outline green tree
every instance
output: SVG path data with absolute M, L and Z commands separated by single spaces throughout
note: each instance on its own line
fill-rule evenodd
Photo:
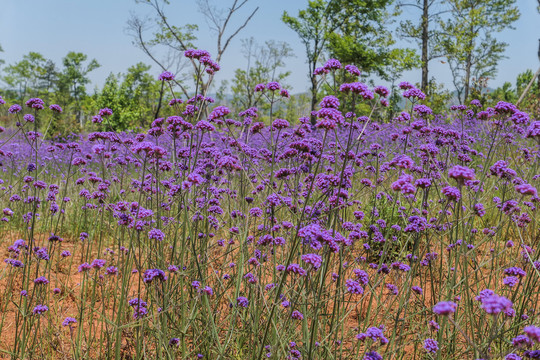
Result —
M 518 9 L 515 5 L 515 0 L 449 0 L 448 3 L 451 9 L 451 17 L 440 24 L 444 33 L 442 43 L 453 77 L 453 82 L 461 102 L 465 102 L 469 97 L 472 78 L 486 78 L 496 75 L 498 62 L 504 57 L 504 52 L 508 44 L 498 40 L 494 37 L 496 33 L 508 28 L 512 28 L 512 23 L 516 21 L 520 15 Z
M 136 127 L 146 128 L 155 117 L 156 112 L 161 96 L 161 83 L 149 74 L 150 66 L 143 63 L 139 63 L 127 69 L 127 73 L 118 75 L 110 74 L 106 80 L 103 88 L 95 98 L 95 112 L 102 108 L 107 107 L 113 111 L 112 117 L 107 120 L 107 124 L 114 130 L 119 131 L 138 128 Z
M 293 17 L 285 11 L 282 16 L 282 21 L 299 36 L 305 48 L 308 65 L 308 74 L 310 81 L 311 103 L 311 111 L 315 110 L 317 102 L 318 84 L 317 78 L 313 73 L 324 53 L 329 34 L 336 30 L 340 25 L 335 14 L 329 11 L 334 7 L 330 7 L 330 2 L 325 0 L 309 0 L 307 8 L 299 11 L 297 17 Z M 315 122 L 315 119 L 313 115 L 310 121 Z
M 47 99 L 51 90 L 53 90 L 56 80 L 56 68 L 54 63 L 50 60 L 45 58 L 42 54 L 35 52 L 31 52 L 23 56 L 22 60 L 10 65 L 6 66 L 4 70 L 5 75 L 1 78 L 15 94 L 16 98 L 21 101 L 28 97 L 35 97 L 40 96 Z
M 58 79 L 57 83 L 58 91 L 58 102 L 65 107 L 72 105 L 75 106 L 76 119 L 82 128 L 82 113 L 80 107 L 81 100 L 87 96 L 86 90 L 86 86 L 90 81 L 88 74 L 100 66 L 96 59 L 89 60 L 86 54 L 74 52 L 70 52 L 62 59 L 63 68 L 58 74 Z
M 439 25 L 441 20 L 440 16 L 446 12 L 445 8 L 441 8 L 442 4 L 440 0 L 405 0 L 398 3 L 398 9 L 405 8 L 412 8 L 421 12 L 420 20 L 416 22 L 408 19 L 400 22 L 398 30 L 398 34 L 403 38 L 414 41 L 420 49 L 421 55 L 421 89 L 426 95 L 431 88 L 429 85 L 429 62 L 433 59 L 444 56 L 440 43 L 441 30 Z
M 387 28 L 390 17 L 387 9 L 392 0 L 310 0 L 306 9 L 299 11 L 297 17 L 292 17 L 285 11 L 282 16 L 282 21 L 297 33 L 305 47 L 308 63 L 311 97 L 311 111 L 315 110 L 318 98 L 319 83 L 317 78 L 313 73 L 319 62 L 326 55 L 334 57 L 343 62 L 357 65 L 363 72 L 380 76 L 386 79 L 390 78 L 390 69 L 395 66 L 398 59 L 401 65 L 405 64 L 404 69 L 412 68 L 417 62 L 413 51 L 408 49 L 395 49 L 391 47 L 395 42 Z M 315 122 L 313 115 L 311 121 Z
M 279 42 L 272 40 L 266 41 L 264 45 L 258 45 L 253 38 L 242 40 L 243 54 L 247 61 L 247 65 L 245 69 L 236 69 L 234 78 L 232 80 L 231 88 L 233 96 L 231 102 L 232 106 L 238 111 L 246 109 L 250 107 L 259 105 L 261 98 L 260 93 L 254 93 L 254 89 L 257 84 L 275 81 L 282 83 L 289 76 L 290 72 L 279 72 L 279 69 L 285 66 L 284 60 L 289 57 L 293 56 L 293 52 L 289 45 L 285 42 Z

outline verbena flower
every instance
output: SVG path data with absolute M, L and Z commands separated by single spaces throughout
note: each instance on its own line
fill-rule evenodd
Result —
M 427 338 L 429 339 L 427 339 L 424 340 L 424 349 L 429 353 L 435 353 L 439 350 L 438 343 L 436 340 Z
M 433 312 L 439 315 L 449 315 L 455 312 L 457 308 L 457 304 L 453 302 L 449 301 L 444 301 L 436 304 L 433 308 Z

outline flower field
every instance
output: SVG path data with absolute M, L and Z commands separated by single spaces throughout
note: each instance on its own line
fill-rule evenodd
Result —
M 490 109 L 476 100 L 435 115 L 423 102 L 425 95 L 410 83 L 400 83 L 404 112 L 389 121 L 376 116 L 377 110 L 388 105 L 389 90 L 382 86 L 371 88 L 357 81 L 358 69 L 332 59 L 314 73 L 323 78 L 342 73 L 349 81 L 338 85 L 329 81 L 330 91 L 312 115 L 298 119 L 279 119 L 272 115 L 290 95 L 278 82 L 257 85 L 253 90 L 269 104 L 269 121 L 259 121 L 260 111 L 253 107 L 236 114 L 196 91 L 192 98 L 180 98 L 172 92 L 173 73 L 160 75 L 176 115 L 154 120 L 150 129 L 122 134 L 110 131 L 112 110 L 104 108 L 92 118 L 101 131 L 52 140 L 43 129 L 62 116 L 62 108 L 33 97 L 24 104 L 1 104 L 15 127 L 3 129 L 0 139 L 0 196 L 2 208 L 0 235 L 4 261 L 0 267 L 0 357 L 17 359 L 369 359 L 503 359 L 540 358 L 540 226 L 538 186 L 540 182 L 540 122 L 505 101 Z M 188 50 L 186 56 L 200 64 L 200 79 L 220 69 L 205 51 Z

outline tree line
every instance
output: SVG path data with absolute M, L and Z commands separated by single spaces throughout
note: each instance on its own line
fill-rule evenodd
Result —
M 328 88 L 315 73 L 317 68 L 332 57 L 360 68 L 362 81 L 368 82 L 375 78 L 390 82 L 392 92 L 403 71 L 419 68 L 422 73 L 417 85 L 429 96 L 428 104 L 436 110 L 452 101 L 462 103 L 477 97 L 487 103 L 501 100 L 516 101 L 533 76 L 533 70 L 526 70 L 517 77 L 515 84 L 506 83 L 494 91 L 488 92 L 488 80 L 496 76 L 498 64 L 504 57 L 508 44 L 498 39 L 497 34 L 513 25 L 520 15 L 516 0 L 311 0 L 296 14 L 283 13 L 281 19 L 300 39 L 307 59 L 306 74 L 309 80 L 308 93 L 292 95 L 286 106 L 274 110 L 274 115 L 293 118 L 313 111 Z M 63 107 L 65 113 L 62 120 L 54 123 L 53 133 L 64 134 L 70 130 L 92 130 L 91 116 L 101 107 L 113 108 L 115 131 L 147 127 L 154 118 L 168 116 L 170 112 L 166 90 L 152 73 L 150 64 L 137 63 L 121 74 L 110 74 L 101 89 L 88 90 L 90 73 L 101 66 L 99 62 L 82 53 L 69 52 L 58 65 L 38 52 L 30 52 L 14 63 L 6 64 L 0 59 L 0 87 L 4 98 L 20 102 L 30 97 L 40 97 L 49 103 L 56 103 Z M 195 62 L 187 60 L 181 55 L 186 49 L 197 48 L 199 24 L 171 24 L 167 13 L 170 5 L 167 0 L 138 0 L 154 14 L 146 18 L 132 16 L 127 25 L 135 46 L 141 49 L 154 64 L 153 72 L 167 70 L 178 73 L 173 86 L 179 97 L 193 96 L 193 74 L 197 71 Z M 217 101 L 227 104 L 236 112 L 255 106 L 264 114 L 269 104 L 253 91 L 256 84 L 276 81 L 286 84 L 291 72 L 285 71 L 287 59 L 295 55 L 289 44 L 276 40 L 259 43 L 253 38 L 241 39 L 246 65 L 235 70 L 233 78 L 215 84 L 213 74 L 207 77 L 198 92 L 213 95 Z M 224 57 L 231 43 L 258 14 L 259 7 L 249 8 L 251 0 L 230 0 L 226 4 L 210 0 L 197 0 L 199 8 L 216 40 L 214 58 L 219 63 Z M 436 59 L 448 65 L 453 79 L 453 91 L 443 88 L 430 69 Z M 533 85 L 522 105 L 534 113 L 539 111 L 539 81 Z M 390 96 L 391 102 L 386 112 L 389 117 L 399 108 L 399 98 Z M 407 40 L 410 47 L 397 47 L 397 38 Z

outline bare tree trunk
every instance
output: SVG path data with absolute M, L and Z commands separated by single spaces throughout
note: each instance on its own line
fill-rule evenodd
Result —
M 314 125 L 316 124 L 316 116 L 312 114 L 315 111 L 317 103 L 317 82 L 316 77 L 313 73 L 311 76 L 311 97 L 312 95 L 311 102 L 311 110 L 310 114 L 311 120 L 311 124 Z
M 154 119 L 156 119 L 160 116 L 159 115 L 161 108 L 164 91 L 164 81 L 162 81 L 160 92 L 158 105 L 154 116 Z
M 465 84 L 464 85 L 465 87 L 464 92 L 465 90 L 463 102 L 464 104 L 468 99 L 469 94 L 470 90 L 470 79 L 472 64 L 472 53 L 471 53 L 473 46 L 474 39 L 472 38 L 471 38 L 469 43 L 469 47 L 467 55 L 466 66 Z M 470 34 L 474 34 L 474 29 L 472 25 L 471 26 L 470 30 Z
M 429 32 L 428 34 L 429 26 L 428 16 L 429 4 L 429 0 L 423 0 L 422 32 L 422 71 L 421 88 L 422 92 L 427 94 L 428 84 L 428 48 Z

